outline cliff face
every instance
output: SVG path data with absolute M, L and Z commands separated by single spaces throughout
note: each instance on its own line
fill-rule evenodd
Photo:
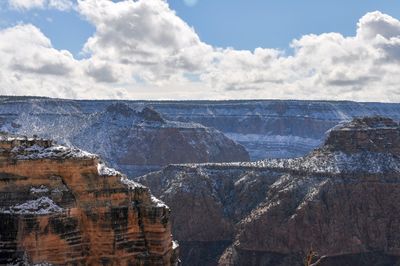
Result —
M 230 138 L 243 145 L 250 154 L 251 160 L 262 160 L 268 158 L 289 158 L 304 156 L 324 142 L 324 132 L 341 122 L 351 120 L 356 117 L 382 115 L 400 122 L 400 103 L 364 103 L 344 101 L 307 101 L 285 100 L 242 100 L 240 101 L 200 101 L 178 102 L 148 102 L 153 108 L 161 113 L 167 118 L 177 121 L 194 122 L 218 129 Z M 138 103 L 128 103 L 132 106 Z
M 18 110 L 15 115 L 7 114 L 2 122 L 0 114 L 0 124 L 4 131 L 33 136 L 33 134 L 54 139 L 62 143 L 75 146 L 93 153 L 99 154 L 109 165 L 122 171 L 130 176 L 137 176 L 160 169 L 164 166 L 173 163 L 249 161 L 249 156 L 244 147 L 228 138 L 217 130 L 194 123 L 188 123 L 172 121 L 163 118 L 161 114 L 146 106 L 137 106 L 132 108 L 123 103 L 109 103 L 105 105 L 100 104 L 97 108 L 88 113 L 78 103 L 66 101 L 52 102 L 56 106 L 51 105 L 52 99 L 48 102 L 36 101 L 11 104 L 10 112 Z
M 99 161 L 98 157 L 80 150 L 57 146 L 46 140 L 1 137 L 0 145 L 0 264 L 31 265 L 42 263 L 57 265 L 174 265 L 178 263 L 177 245 L 171 240 L 170 211 L 168 207 L 152 196 L 147 188 L 129 180 L 118 172 L 107 167 Z
M 160 114 L 147 107 L 139 112 L 135 111 L 124 104 L 115 104 L 109 106 L 105 111 L 91 116 L 85 127 L 75 133 L 71 140 L 80 147 L 103 155 L 105 160 L 114 164 L 129 174 L 136 176 L 142 171 L 147 172 L 151 169 L 159 169 L 163 166 L 176 163 L 209 162 L 249 161 L 248 153 L 242 146 L 229 139 L 217 130 L 205 127 L 199 124 L 178 122 L 163 119 Z
M 258 203 L 264 200 L 267 194 L 267 189 L 280 175 L 267 169 L 244 164 L 226 165 L 221 164 L 215 165 L 175 165 L 169 166 L 160 171 L 143 176 L 139 180 L 149 186 L 154 194 L 162 198 L 173 210 L 171 217 L 173 227 L 174 237 L 180 242 L 180 249 L 183 265 L 216 265 L 219 257 L 232 242 L 235 236 L 236 224 L 256 207 Z
M 138 112 L 148 106 L 160 114 L 164 120 L 185 122 L 190 124 L 197 123 L 209 128 L 215 128 L 229 138 L 244 146 L 249 153 L 252 160 L 262 160 L 266 158 L 291 158 L 305 155 L 323 143 L 326 131 L 341 122 L 350 121 L 353 117 L 382 115 L 400 122 L 400 103 L 364 103 L 344 101 L 305 101 L 283 100 L 253 100 L 231 101 L 81 101 L 26 97 L 0 97 L 0 130 L 9 131 L 22 134 L 45 134 L 49 137 L 77 145 L 72 136 L 76 135 L 78 131 L 88 123 L 87 118 L 93 116 L 102 116 L 110 106 L 121 103 Z M 119 148 L 117 142 L 111 143 L 104 142 L 104 138 L 98 138 L 95 143 L 104 143 L 103 149 L 91 150 L 96 148 L 94 144 L 88 145 L 85 149 L 103 156 Z M 147 164 L 147 169 L 140 165 L 133 166 L 125 165 L 121 169 L 125 172 L 131 168 L 135 167 L 143 173 L 155 168 Z M 208 145 L 215 148 L 209 150 L 210 154 L 209 160 L 191 162 L 214 162 L 211 155 L 218 151 L 216 143 Z M 239 152 L 233 152 L 233 157 L 222 157 L 224 162 L 244 160 L 234 155 Z M 186 133 L 185 140 L 179 139 L 176 143 L 190 143 L 190 138 L 194 134 Z M 203 141 L 207 144 L 207 138 L 200 138 L 198 144 Z M 168 154 L 179 154 L 170 148 Z M 114 167 L 119 166 L 114 162 L 108 162 Z M 108 121 L 100 119 L 98 123 L 104 123 Z M 175 137 L 181 129 L 176 129 Z M 119 124 L 120 128 L 128 125 Z M 219 144 L 228 145 L 227 141 Z M 210 134 L 203 131 L 204 136 Z M 105 123 L 103 129 L 108 127 Z M 188 131 L 197 132 L 193 129 Z
M 293 159 L 274 159 L 250 163 L 192 165 L 182 166 L 170 166 L 162 171 L 143 176 L 140 180 L 148 184 L 154 192 L 172 206 L 179 200 L 188 203 L 172 217 L 173 225 L 178 239 L 182 240 L 183 261 L 191 265 L 194 253 L 204 254 L 211 245 L 221 240 L 232 243 L 225 251 L 206 261 L 210 265 L 244 265 L 302 265 L 305 254 L 311 249 L 326 257 L 319 265 L 397 265 L 400 261 L 400 172 L 400 126 L 392 120 L 378 117 L 357 119 L 333 128 L 328 134 L 325 144 L 304 157 Z M 203 234 L 195 234 L 197 225 L 197 219 L 202 219 Z M 192 221 L 187 221 L 183 219 L 184 213 L 190 213 Z M 215 206 L 209 215 L 204 218 L 204 212 L 208 214 L 207 206 Z M 205 265 L 201 257 L 197 257 L 196 265 Z M 211 231 L 213 226 L 217 226 L 219 234 Z M 195 196 L 191 195 L 198 195 L 196 199 L 197 203 L 190 204 Z

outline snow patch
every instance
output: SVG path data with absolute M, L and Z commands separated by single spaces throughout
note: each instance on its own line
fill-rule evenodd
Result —
M 60 159 L 74 158 L 91 159 L 97 158 L 97 156 L 88 152 L 75 148 L 71 148 L 59 145 L 46 148 L 36 145 L 26 147 L 28 146 L 17 146 L 12 149 L 11 152 L 14 156 L 14 158 L 21 160 L 30 160 L 51 158 Z
M 10 209 L 1 211 L 2 213 L 17 214 L 46 214 L 62 212 L 64 211 L 64 209 L 57 205 L 54 201 L 47 197 L 41 197 L 35 200 L 31 200 L 21 204 L 9 207 L 9 208 Z
M 179 247 L 179 243 L 177 241 L 173 240 L 172 243 L 172 249 L 174 250 L 178 248 Z
M 103 162 L 100 162 L 97 167 L 99 175 L 102 176 L 121 176 L 121 173 L 118 171 L 112 168 L 107 167 Z
M 42 185 L 41 186 L 36 188 L 37 187 L 33 187 L 30 189 L 30 193 L 33 194 L 37 194 L 48 193 L 49 191 L 49 190 L 46 186 Z
M 169 207 L 162 201 L 158 199 L 154 196 L 152 194 L 151 199 L 152 203 L 156 205 L 156 207 L 161 208 L 168 208 L 169 210 Z
M 313 173 L 328 173 L 332 174 L 349 173 L 372 173 L 379 174 L 387 172 L 400 172 L 400 159 L 392 154 L 386 153 L 363 152 L 352 154 L 348 154 L 341 152 L 326 153 L 318 151 L 305 157 L 290 159 L 272 159 L 254 163 L 259 167 L 263 167 L 277 169 L 289 169 L 299 171 L 305 171 Z
M 129 177 L 123 176 L 122 176 L 120 180 L 123 184 L 127 185 L 129 189 L 133 189 L 131 190 L 138 188 L 145 188 L 144 186 L 140 184 L 129 179 L 127 178 Z

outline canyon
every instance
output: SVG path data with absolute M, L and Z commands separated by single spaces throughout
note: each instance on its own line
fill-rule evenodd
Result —
M 96 155 L 77 149 L 56 145 L 51 140 L 2 135 L 0 142 L 0 265 L 175 265 L 179 264 L 178 244 L 172 240 L 170 218 L 170 209 L 162 202 L 152 196 L 148 188 L 128 179 L 125 175 L 105 166 Z
M 149 212 L 148 208 L 167 207 L 152 197 L 149 191 L 166 203 L 173 211 L 158 212 L 156 220 L 166 218 L 175 238 L 179 243 L 179 256 L 184 265 L 302 265 L 304 257 L 311 250 L 325 256 L 320 265 L 396 265 L 399 261 L 398 246 L 400 219 L 397 215 L 398 207 L 399 139 L 400 104 L 315 101 L 286 101 L 282 100 L 244 101 L 101 101 L 67 100 L 32 97 L 14 97 L 2 96 L 0 100 L 0 131 L 31 136 L 36 141 L 43 137 L 54 139 L 72 151 L 86 150 L 99 155 L 90 171 L 114 173 L 103 165 L 109 165 L 127 174 L 136 191 L 130 198 Z M 53 197 L 66 181 L 42 181 L 32 184 L 32 180 L 4 187 L 4 205 L 0 206 L 4 215 L 28 216 L 32 206 L 42 212 L 59 213 L 75 205 L 68 198 L 77 198 L 76 192 L 64 193 L 65 202 Z M 33 255 L 33 249 L 22 252 L 21 245 L 15 243 L 18 234 L 32 231 L 26 220 L 13 217 L 2 230 L 18 233 L 8 236 L 7 248 L 20 259 Z M 161 264 L 178 262 L 177 247 L 169 237 L 165 258 L 144 256 L 144 264 L 154 261 Z M 36 152 L 42 155 L 42 147 L 38 150 L 22 149 L 16 160 L 8 150 L 3 157 L 7 163 L 21 165 L 33 159 L 25 154 Z M 91 195 L 94 188 L 109 191 L 111 185 L 97 184 L 85 174 L 82 182 Z M 86 252 L 84 264 L 103 256 L 106 264 L 116 259 L 115 255 Z M 56 229 L 44 219 L 34 229 L 42 236 L 50 231 L 52 240 Z M 97 242 L 97 228 L 78 240 L 85 239 L 85 244 L 78 250 L 87 250 L 90 242 Z M 30 177 L 28 170 L 22 173 L 5 173 L 5 182 L 18 182 L 14 176 Z M 112 214 L 102 209 L 100 217 L 112 227 Z M 34 157 L 46 166 L 47 158 Z M 139 210 L 139 225 L 145 211 Z M 86 227 L 90 217 L 79 223 Z M 75 160 L 76 155 L 58 161 Z M 17 196 L 5 193 L 17 190 Z M 120 238 L 122 242 L 141 244 Z M 58 164 L 50 165 L 59 171 Z M 41 254 L 34 261 L 42 261 Z M 36 192 L 47 191 L 42 196 Z M 123 174 L 116 174 L 120 181 Z M 127 262 L 119 261 L 116 266 Z M 117 249 L 108 246 L 107 250 Z M 137 259 L 137 253 L 131 257 Z
M 35 134 L 54 139 L 66 145 L 74 145 L 107 158 L 107 153 L 122 147 L 118 140 L 108 141 L 109 138 L 115 138 L 119 133 L 115 128 L 119 128 L 131 129 L 132 139 L 136 138 L 136 130 L 150 131 L 149 127 L 156 133 L 162 123 L 150 123 L 139 114 L 143 109 L 156 111 L 170 126 L 170 131 L 185 134 L 186 138 L 180 137 L 173 146 L 183 143 L 187 156 L 194 159 L 186 162 L 172 155 L 177 153 L 170 149 L 167 156 L 161 160 L 143 160 L 137 164 L 126 164 L 109 159 L 108 163 L 113 167 L 135 176 L 157 169 L 170 163 L 245 161 L 249 159 L 253 161 L 269 158 L 289 158 L 303 156 L 323 143 L 326 131 L 341 122 L 350 120 L 355 117 L 380 115 L 400 121 L 400 103 L 367 103 L 344 101 L 261 100 L 213 101 L 160 101 L 72 100 L 32 97 L 23 97 L 1 96 L 0 101 L 0 131 L 29 135 Z M 80 131 L 83 126 L 89 134 L 100 132 L 96 141 L 101 149 L 86 139 L 86 147 L 80 147 L 79 138 L 74 138 Z M 123 122 L 107 119 L 120 113 L 119 117 L 131 113 L 131 120 L 125 118 Z M 149 150 L 145 143 L 137 150 L 146 155 Z M 114 134 L 106 134 L 110 124 Z M 224 140 L 217 142 L 209 141 L 217 137 Z M 153 133 L 147 133 L 150 137 L 144 139 L 147 141 L 153 138 Z M 95 126 L 91 121 L 90 117 L 97 121 Z M 231 143 L 228 139 L 240 144 L 239 146 Z M 126 108 L 132 109 L 135 115 L 130 111 L 126 112 Z M 247 150 L 249 155 L 244 154 L 243 147 Z M 224 152 L 224 147 L 231 151 L 236 152 Z M 202 142 L 207 148 L 200 147 Z M 196 141 L 190 142 L 192 136 Z M 199 150 L 204 151 L 200 157 Z M 152 158 L 152 153 L 146 158 Z M 89 130 L 90 126 L 96 130 Z M 225 139 L 219 133 L 224 134 Z M 232 153 L 230 157 L 225 156 Z
M 100 103 L 92 108 L 92 102 L 86 102 L 49 99 L 36 99 L 18 100 L 13 98 L 0 102 L 0 129 L 4 132 L 31 136 L 35 135 L 53 139 L 62 144 L 83 149 L 97 154 L 112 167 L 117 169 L 132 177 L 138 176 L 154 170 L 158 170 L 163 166 L 173 163 L 212 162 L 246 161 L 250 160 L 249 154 L 243 146 L 230 139 L 218 130 L 195 123 L 174 121 L 163 118 L 161 114 L 147 106 L 136 106 L 130 107 L 124 103 L 118 102 L 102 104 Z
M 367 117 L 340 124 L 328 131 L 324 144 L 302 157 L 286 159 L 270 159 L 253 162 L 236 163 L 171 165 L 162 170 L 141 177 L 137 180 L 149 187 L 155 195 L 159 197 L 174 210 L 171 220 L 176 239 L 181 243 L 181 254 L 184 265 L 303 265 L 303 260 L 310 249 L 325 257 L 319 265 L 397 265 L 400 261 L 399 243 L 400 235 L 400 204 L 400 125 L 391 119 L 380 117 Z

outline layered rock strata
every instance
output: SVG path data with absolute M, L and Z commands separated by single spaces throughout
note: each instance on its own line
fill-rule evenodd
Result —
M 45 104 L 40 102 L 36 105 L 31 106 L 22 111 L 17 102 L 14 107 L 18 109 L 17 118 L 7 113 L 5 122 L 0 115 L 0 129 L 18 134 L 29 135 L 35 134 L 39 136 L 54 139 L 69 146 L 74 146 L 99 155 L 109 165 L 131 176 L 139 176 L 152 171 L 158 170 L 167 165 L 173 163 L 231 162 L 236 161 L 250 161 L 249 155 L 245 148 L 227 137 L 218 130 L 195 123 L 179 122 L 166 119 L 159 113 L 148 106 L 131 108 L 126 104 L 118 102 L 104 106 L 100 104 L 97 110 L 92 113 L 85 113 L 75 104 L 63 106 L 62 101 L 54 111 L 51 100 Z
M 125 176 L 101 163 L 97 156 L 80 150 L 55 145 L 51 141 L 3 136 L 0 140 L 0 265 L 34 265 L 38 264 L 49 265 L 178 265 L 177 245 L 172 241 L 170 221 L 170 209 L 163 203 L 152 196 L 147 188 L 130 180 Z
M 324 142 L 324 132 L 343 121 L 348 121 L 355 117 L 379 115 L 391 118 L 400 122 L 400 103 L 368 103 L 344 101 L 314 101 L 292 100 L 245 100 L 223 101 L 121 101 L 70 100 L 30 97 L 0 96 L 0 130 L 8 131 L 12 130 L 20 134 L 45 134 L 54 139 L 65 139 L 76 145 L 68 134 L 74 135 L 85 125 L 87 116 L 95 116 L 102 113 L 111 105 L 123 103 L 133 110 L 141 110 L 148 105 L 161 114 L 164 120 L 178 121 L 189 123 L 198 123 L 210 128 L 215 128 L 231 139 L 243 145 L 249 153 L 252 161 L 270 158 L 291 158 L 305 155 Z M 104 150 L 108 152 L 115 150 L 118 145 L 103 145 Z M 97 139 L 98 143 L 104 139 Z M 234 161 L 238 161 L 237 157 Z
M 353 120 L 348 123 L 344 123 L 330 130 L 324 145 L 315 150 L 306 156 L 293 159 L 276 159 L 247 163 L 188 165 L 167 167 L 162 171 L 143 176 L 140 180 L 144 182 L 162 199 L 176 210 L 179 202 L 186 202 L 174 214 L 172 220 L 177 239 L 182 240 L 183 262 L 187 265 L 269 265 L 291 266 L 302 265 L 307 252 L 312 250 L 327 257 L 319 265 L 397 265 L 400 261 L 400 125 L 392 120 L 380 117 L 372 117 Z M 212 246 L 223 241 L 230 241 L 230 246 L 213 258 L 207 258 L 207 262 L 196 254 L 207 254 Z

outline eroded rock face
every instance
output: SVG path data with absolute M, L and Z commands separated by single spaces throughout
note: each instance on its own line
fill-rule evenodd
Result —
M 179 241 L 181 248 L 181 256 L 184 265 L 215 265 L 223 250 L 229 246 L 234 238 L 236 224 L 256 207 L 258 203 L 265 199 L 268 187 L 278 178 L 277 174 L 267 169 L 255 167 L 250 164 L 242 164 L 232 165 L 186 165 L 182 166 L 174 165 L 167 167 L 161 171 L 149 174 L 140 178 L 140 181 L 149 186 L 154 194 L 160 196 L 174 210 L 171 219 L 173 226 L 174 237 Z
M 177 245 L 172 242 L 170 221 L 170 208 L 152 196 L 147 188 L 130 180 L 125 176 L 101 163 L 97 156 L 80 150 L 58 146 L 47 140 L 6 137 L 0 137 L 0 265 L 33 265 L 43 263 L 47 265 L 178 265 Z
M 103 112 L 113 106 L 121 104 L 139 112 L 146 107 L 161 114 L 161 119 L 191 123 L 198 123 L 218 130 L 234 141 L 244 146 L 249 153 L 252 161 L 261 160 L 268 158 L 292 158 L 305 155 L 323 143 L 325 132 L 342 121 L 349 121 L 355 117 L 378 115 L 392 118 L 396 121 L 400 121 L 400 103 L 366 103 L 343 101 L 313 101 L 291 100 L 252 100 L 218 101 L 126 101 L 104 100 L 68 100 L 32 97 L 0 96 L 0 130 L 22 134 L 47 134 L 50 138 L 60 140 L 65 139 L 76 145 L 69 136 L 75 135 L 87 122 L 85 117 Z M 104 146 L 104 150 L 108 152 L 115 150 L 116 145 Z M 150 114 L 149 117 L 158 118 Z M 97 142 L 104 141 L 97 138 Z M 93 151 L 97 154 L 104 155 L 97 152 Z
M 83 113 L 79 106 L 67 106 L 64 111 L 62 104 L 58 107 L 62 110 L 54 110 L 50 104 L 26 110 L 18 114 L 17 118 L 9 115 L 10 121 L 4 124 L 2 128 L 15 133 L 27 135 L 37 134 L 38 136 L 51 138 L 70 146 L 75 146 L 99 155 L 111 166 L 133 177 L 157 170 L 169 164 L 178 163 L 228 162 L 237 161 L 250 161 L 249 155 L 245 148 L 227 137 L 217 130 L 195 123 L 178 122 L 164 119 L 161 114 L 148 106 L 133 108 L 122 102 L 117 102 L 102 106 L 100 102 L 98 109 L 92 113 Z M 15 127 L 9 122 L 20 125 Z M 17 103 L 14 108 L 19 108 Z M 0 119 L 0 128 L 2 124 Z
M 283 266 L 302 265 L 306 253 L 311 249 L 328 257 L 319 265 L 397 265 L 400 261 L 400 167 L 399 146 L 400 126 L 391 120 L 379 117 L 373 117 L 354 120 L 336 127 L 329 132 L 326 143 L 306 156 L 293 159 L 276 159 L 249 163 L 170 166 L 162 171 L 143 176 L 140 180 L 144 182 L 168 204 L 177 205 L 176 199 L 187 203 L 172 216 L 173 225 L 178 239 L 182 240 L 183 262 L 189 265 L 277 265 Z M 222 252 L 203 264 L 201 258 L 193 263 L 191 256 L 197 253 L 208 253 L 198 245 L 193 245 L 195 241 L 203 243 L 206 250 L 218 241 L 224 240 L 233 243 Z M 195 227 L 201 227 L 202 234 L 193 234 Z M 183 217 L 189 213 L 191 218 L 188 225 Z M 218 229 L 219 235 L 212 231 L 215 225 Z M 212 215 L 203 215 L 209 211 Z M 195 223 L 199 219 L 202 223 Z
M 395 130 L 398 125 L 397 123 L 390 119 L 382 117 L 368 117 L 364 118 L 358 118 L 348 123 L 340 124 L 331 130 L 329 135 L 325 143 L 326 146 L 330 146 L 331 150 L 340 150 L 346 153 L 357 153 L 365 151 L 381 153 L 388 153 L 400 155 L 400 137 L 399 132 Z

